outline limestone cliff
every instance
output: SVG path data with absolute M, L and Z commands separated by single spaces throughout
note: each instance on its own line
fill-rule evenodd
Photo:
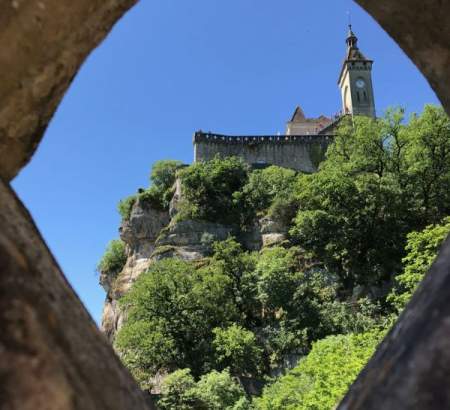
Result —
M 227 239 L 231 235 L 238 236 L 242 244 L 249 250 L 259 250 L 265 246 L 272 246 L 280 243 L 286 239 L 287 228 L 281 223 L 266 217 L 254 222 L 253 226 L 245 232 L 236 232 L 233 227 L 207 221 L 195 220 L 177 220 L 177 207 L 182 195 L 181 182 L 177 180 L 174 187 L 174 195 L 170 204 L 170 209 L 166 211 L 158 210 L 142 201 L 137 200 L 132 207 L 129 218 L 122 221 L 119 231 L 121 239 L 126 244 L 127 260 L 125 266 L 117 276 L 101 275 L 100 282 L 107 293 L 102 318 L 102 329 L 110 341 L 114 340 L 115 335 L 124 320 L 124 314 L 120 309 L 118 301 L 130 288 L 139 275 L 147 270 L 151 263 L 164 258 L 175 257 L 187 260 L 197 260 L 208 256 L 213 242 Z

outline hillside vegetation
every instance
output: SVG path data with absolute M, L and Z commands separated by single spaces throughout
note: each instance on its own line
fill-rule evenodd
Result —
M 440 107 L 426 106 L 423 113 L 404 122 L 402 110 L 391 110 L 382 118 L 375 120 L 363 117 L 347 118 L 342 121 L 335 139 L 317 173 L 308 175 L 273 166 L 255 171 L 236 158 L 220 158 L 186 167 L 175 161 L 162 161 L 153 168 L 151 188 L 121 202 L 119 208 L 123 218 L 129 218 L 134 201 L 140 200 L 163 209 L 168 209 L 176 177 L 181 181 L 182 194 L 173 223 L 190 220 L 210 221 L 232 227 L 233 235 L 219 242 L 205 236 L 209 249 L 202 259 L 193 261 L 171 258 L 156 259 L 119 301 L 127 317 L 115 340 L 115 347 L 125 363 L 144 389 L 151 389 L 155 375 L 165 374 L 158 405 L 163 409 L 333 409 L 369 358 L 395 318 L 404 307 L 435 257 L 450 228 L 450 121 Z M 264 216 L 286 227 L 284 242 L 257 250 L 247 249 L 242 239 Z M 110 267 L 116 273 L 124 263 L 123 248 L 113 242 L 98 267 Z M 247 395 L 243 389 L 245 379 L 264 382 L 266 386 L 259 398 Z

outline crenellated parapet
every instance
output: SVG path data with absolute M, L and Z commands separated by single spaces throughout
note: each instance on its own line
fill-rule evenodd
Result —
M 308 173 L 316 171 L 319 164 L 324 159 L 327 148 L 333 140 L 333 135 L 285 135 L 233 136 L 197 131 L 193 138 L 195 162 L 212 160 L 217 155 L 223 157 L 236 156 L 241 158 L 250 165 L 259 167 L 270 165 L 275 165 Z

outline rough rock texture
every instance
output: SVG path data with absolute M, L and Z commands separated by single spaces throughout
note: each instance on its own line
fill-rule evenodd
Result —
M 449 22 L 450 10 L 450 2 L 446 0 L 429 0 L 425 1 L 419 0 L 355 0 L 368 11 L 393 38 L 417 66 L 427 79 L 446 109 L 450 116 L 450 78 L 449 74 L 450 60 L 450 26 Z
M 215 241 L 219 241 L 227 239 L 233 233 L 233 228 L 216 223 L 194 220 L 186 220 L 179 222 L 171 223 L 168 228 L 162 231 L 156 242 L 156 246 L 160 248 L 176 248 L 184 260 L 190 260 L 198 259 L 207 255 L 210 251 L 210 245 Z
M 133 206 L 129 219 L 122 222 L 119 230 L 121 238 L 127 245 L 127 261 L 123 269 L 117 276 L 112 278 L 102 275 L 100 282 L 107 293 L 102 316 L 102 329 L 110 341 L 113 341 L 117 332 L 126 318 L 126 312 L 121 311 L 118 301 L 130 288 L 139 276 L 148 269 L 153 262 L 166 258 L 172 257 L 190 261 L 198 260 L 207 257 L 211 252 L 212 242 L 225 240 L 231 235 L 235 235 L 233 227 L 211 222 L 198 220 L 191 220 L 177 221 L 176 214 L 176 206 L 182 198 L 182 185 L 178 179 L 169 212 L 156 210 L 138 201 Z M 278 245 L 286 239 L 287 227 L 269 218 L 263 218 L 239 238 L 246 248 L 252 250 L 259 250 L 264 246 L 271 246 Z
M 168 212 L 157 210 L 143 204 L 138 201 L 134 205 L 131 211 L 130 218 L 124 221 L 119 229 L 121 238 L 127 245 L 127 251 L 128 257 L 124 269 L 114 278 L 101 278 L 100 282 L 107 293 L 102 316 L 102 329 L 110 341 L 112 341 L 124 318 L 118 304 L 118 299 L 129 290 L 131 286 L 141 273 L 147 270 L 152 261 L 151 256 L 155 249 L 155 240 L 162 229 L 168 225 L 170 220 Z
M 38 409 L 59 410 L 63 409 L 100 410 L 147 409 L 146 400 L 105 339 L 98 330 L 79 300 L 68 284 L 27 212 L 9 187 L 0 180 L 0 314 L 0 408 L 7 410 L 34 410 Z
M 0 110 L 0 176 L 8 182 L 29 161 L 62 97 L 88 53 L 102 40 L 116 21 L 137 0 L 79 0 L 75 1 L 61 0 L 1 0 L 0 5 L 0 61 L 1 73 L 0 96 L 1 105 Z
M 169 214 L 172 219 L 178 212 L 179 204 L 181 200 L 182 196 L 181 178 L 176 178 L 175 184 L 174 185 L 175 187 L 174 194 L 170 202 L 169 213 Z
M 261 226 L 262 242 L 264 247 L 267 247 L 279 245 L 287 239 L 288 227 L 279 221 L 276 221 L 268 217 L 264 217 L 260 222 Z
M 164 258 L 175 257 L 185 260 L 197 260 L 203 258 L 209 254 L 211 245 L 213 241 L 226 239 L 232 232 L 232 228 L 210 222 L 189 220 L 178 222 L 174 219 L 169 217 L 169 212 L 156 210 L 142 202 L 138 201 L 132 207 L 130 218 L 122 222 L 119 230 L 121 238 L 127 245 L 127 261 L 122 271 L 114 278 L 101 277 L 101 283 L 107 293 L 102 316 L 102 329 L 110 341 L 114 340 L 116 334 L 126 317 L 126 312 L 121 311 L 118 301 L 130 288 L 139 276 L 148 269 L 153 262 Z M 181 198 L 181 184 L 178 180 L 173 200 L 171 202 L 171 215 L 176 216 L 175 205 Z

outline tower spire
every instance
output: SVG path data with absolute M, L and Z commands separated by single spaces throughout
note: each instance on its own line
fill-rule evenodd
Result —
M 357 45 L 358 39 L 352 30 L 352 25 L 351 22 L 348 26 L 349 29 L 346 41 L 348 49 L 354 48 L 352 49 L 357 49 Z

